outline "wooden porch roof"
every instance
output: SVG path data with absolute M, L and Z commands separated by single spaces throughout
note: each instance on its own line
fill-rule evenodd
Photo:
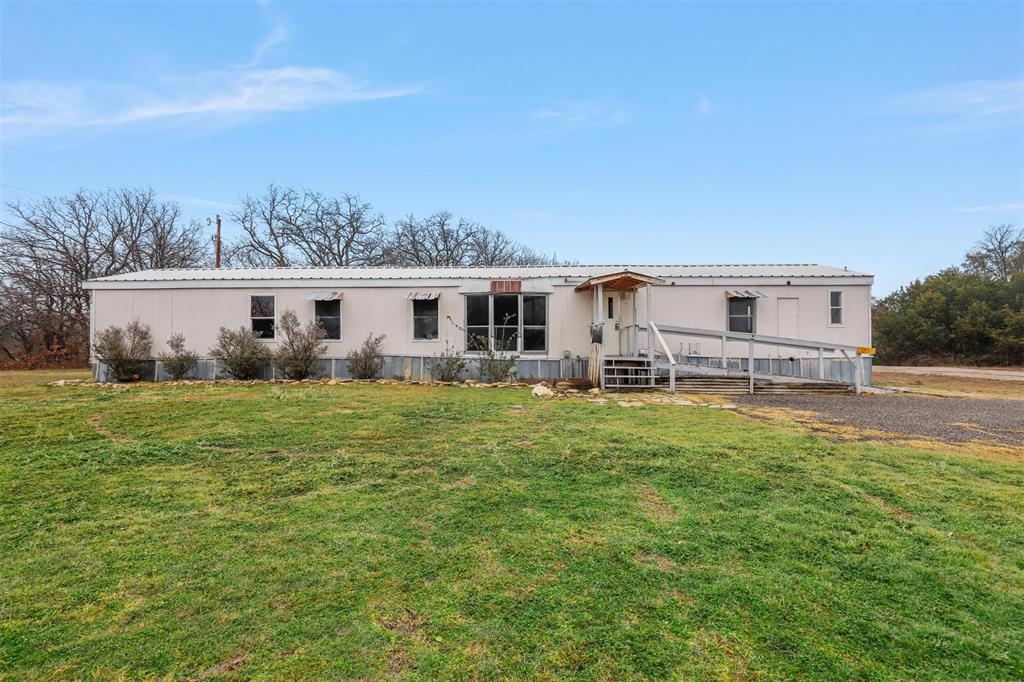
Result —
M 639 288 L 648 284 L 664 284 L 664 279 L 654 276 L 646 275 L 628 270 L 623 270 L 618 272 L 592 277 L 583 282 L 575 287 L 575 291 L 584 291 L 600 285 L 606 290 L 629 291 Z

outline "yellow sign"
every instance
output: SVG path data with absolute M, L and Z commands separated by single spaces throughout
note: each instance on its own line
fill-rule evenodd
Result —
M 873 356 L 875 353 L 875 349 L 872 347 L 857 347 L 857 353 L 861 355 Z

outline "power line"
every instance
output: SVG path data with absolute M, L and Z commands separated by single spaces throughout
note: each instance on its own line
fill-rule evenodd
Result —
M 5 183 L 0 183 L 0 187 L 4 187 L 13 190 L 26 192 L 40 196 L 47 196 L 46 194 L 29 189 Z

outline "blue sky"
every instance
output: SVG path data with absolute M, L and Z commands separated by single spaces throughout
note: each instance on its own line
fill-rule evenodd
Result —
M 6 201 L 126 184 L 152 187 L 198 218 L 227 213 L 242 193 L 258 193 L 268 182 L 363 195 L 388 217 L 446 209 L 506 231 L 532 247 L 584 262 L 821 262 L 876 273 L 876 295 L 955 262 L 988 224 L 1024 221 L 1024 3 L 489 4 L 169 3 L 5 3 L 0 4 L 3 112 L 0 116 L 0 191 Z

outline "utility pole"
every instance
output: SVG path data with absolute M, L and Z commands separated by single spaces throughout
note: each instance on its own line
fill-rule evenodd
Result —
M 216 215 L 216 226 L 215 249 L 215 268 L 219 269 L 221 266 L 221 219 L 218 213 Z

